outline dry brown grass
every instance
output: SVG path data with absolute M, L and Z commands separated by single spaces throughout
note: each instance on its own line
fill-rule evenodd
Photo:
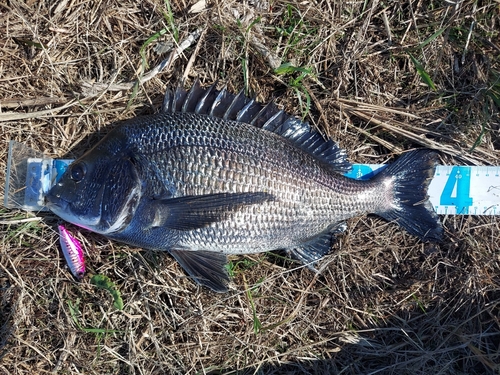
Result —
M 82 232 L 77 235 L 85 246 L 90 274 L 105 274 L 117 284 L 125 303 L 124 311 L 116 311 L 108 294 L 90 284 L 88 277 L 81 282 L 73 281 L 58 248 L 54 215 L 40 213 L 41 220 L 0 226 L 0 374 L 82 373 L 95 374 L 230 374 L 328 373 L 351 374 L 500 374 L 500 231 L 498 217 L 444 216 L 446 232 L 442 245 L 427 245 L 375 217 L 357 217 L 321 264 L 322 272 L 318 277 L 292 262 L 271 254 L 235 258 L 234 290 L 222 296 L 197 287 L 171 258 L 114 243 L 100 236 Z M 298 100 L 290 81 L 299 75 L 277 76 L 271 66 L 286 61 L 315 73 L 295 86 L 311 95 L 313 105 L 306 119 L 347 148 L 352 162 L 385 162 L 402 150 L 422 145 L 444 150 L 443 162 L 499 165 L 500 147 L 498 104 L 500 93 L 499 3 L 493 0 L 452 2 L 304 1 L 253 1 L 213 0 L 203 13 L 188 13 L 193 0 L 172 0 L 174 22 L 181 40 L 198 27 L 206 30 L 197 47 L 190 47 L 170 68 L 139 87 L 135 97 L 130 90 L 112 91 L 110 85 L 134 81 L 149 69 L 141 66 L 140 48 L 155 33 L 171 25 L 163 15 L 167 8 L 162 1 L 10 1 L 0 4 L 0 138 L 0 182 L 4 182 L 8 140 L 14 139 L 52 156 L 78 156 L 106 133 L 106 124 L 151 112 L 160 104 L 165 87 L 178 85 L 184 75 L 188 86 L 196 76 L 209 85 L 218 78 L 236 92 L 244 87 L 263 101 L 274 99 L 283 107 L 300 116 Z M 409 52 L 425 67 L 437 89 L 432 91 L 418 75 Z M 155 52 L 156 41 L 143 50 L 151 68 L 166 57 Z M 1 222 L 35 216 L 24 212 L 0 209 Z M 89 94 L 87 88 L 97 82 L 109 88 Z M 159 41 L 172 42 L 172 28 Z M 262 325 L 256 334 L 254 314 Z

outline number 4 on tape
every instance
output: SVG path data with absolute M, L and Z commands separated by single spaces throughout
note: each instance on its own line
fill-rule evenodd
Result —
M 469 207 L 473 205 L 473 200 L 470 195 L 471 167 L 465 166 L 453 166 L 446 183 L 442 191 L 440 198 L 440 205 L 445 206 L 456 206 L 456 214 L 469 214 Z

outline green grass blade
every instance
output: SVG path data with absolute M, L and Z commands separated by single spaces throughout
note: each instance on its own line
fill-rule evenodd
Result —
M 151 43 L 155 41 L 162 36 L 167 33 L 168 30 L 164 28 L 164 29 L 161 30 L 155 33 L 146 40 L 140 48 L 139 52 L 141 57 L 143 67 L 143 71 L 144 70 L 148 68 L 147 60 L 146 62 L 145 50 Z
M 72 301 L 68 300 L 67 303 L 69 309 L 70 315 L 73 321 L 77 327 L 81 330 L 83 330 L 83 328 L 80 324 L 77 317 L 80 313 L 78 305 L 79 305 L 80 300 L 78 298 L 74 304 Z
M 175 24 L 174 16 L 170 5 L 170 1 L 169 0 L 165 0 L 165 4 L 167 9 L 167 13 L 163 13 L 163 15 L 169 26 L 170 30 L 172 33 L 176 42 L 179 42 L 179 33 L 178 29 Z
M 46 48 L 46 46 L 40 43 L 29 40 L 17 38 L 14 37 L 13 40 L 17 43 L 24 46 L 30 47 L 34 47 L 40 49 Z
M 430 76 L 426 71 L 420 62 L 410 53 L 409 54 L 409 55 L 417 71 L 424 83 L 428 85 L 432 90 L 436 91 L 436 87 Z
M 90 333 L 100 334 L 119 333 L 124 331 L 108 329 L 100 328 L 81 328 L 83 332 Z
M 423 42 L 419 45 L 420 50 L 421 49 L 433 41 L 442 34 L 445 30 L 445 28 L 443 28 L 438 30 Z
M 307 75 L 312 73 L 312 70 L 307 68 L 297 67 L 294 66 L 289 62 L 285 63 L 284 63 L 279 67 L 274 70 L 275 74 L 279 75 L 283 75 L 292 74 L 297 72 L 304 73 L 301 75 L 303 79 Z
M 252 310 L 253 322 L 253 329 L 255 334 L 257 334 L 261 331 L 262 325 L 257 315 L 256 310 L 255 304 L 253 300 L 252 292 L 252 288 L 248 288 L 246 292 Z

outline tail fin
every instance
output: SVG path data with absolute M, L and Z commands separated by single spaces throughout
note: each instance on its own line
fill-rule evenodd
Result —
M 419 149 L 405 154 L 379 174 L 374 178 L 379 180 L 390 179 L 394 181 L 392 185 L 394 197 L 392 206 L 389 210 L 375 213 L 387 220 L 396 222 L 410 233 L 425 241 L 430 241 L 437 242 L 441 240 L 443 230 L 437 214 L 435 212 L 428 198 L 427 191 L 430 181 L 434 175 L 437 153 L 427 149 Z

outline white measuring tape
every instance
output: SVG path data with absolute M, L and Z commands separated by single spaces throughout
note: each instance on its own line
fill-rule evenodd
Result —
M 439 214 L 462 215 L 500 215 L 500 166 L 445 166 L 437 165 L 435 174 L 428 188 L 428 194 L 435 211 Z M 381 164 L 354 164 L 352 170 L 345 176 L 358 179 L 369 179 L 388 165 Z
M 431 203 L 438 214 L 462 215 L 500 215 L 500 166 L 437 166 L 435 173 L 428 190 Z M 72 160 L 67 160 L 32 157 L 23 157 L 21 162 L 15 163 L 9 155 L 5 193 L 5 207 L 20 208 L 29 211 L 36 211 L 47 210 L 43 205 L 44 195 L 63 173 Z M 369 179 L 388 165 L 381 164 L 354 164 L 352 170 L 346 174 L 347 177 L 359 179 Z M 23 174 L 19 171 L 24 164 Z M 11 168 L 11 163 L 16 166 Z

